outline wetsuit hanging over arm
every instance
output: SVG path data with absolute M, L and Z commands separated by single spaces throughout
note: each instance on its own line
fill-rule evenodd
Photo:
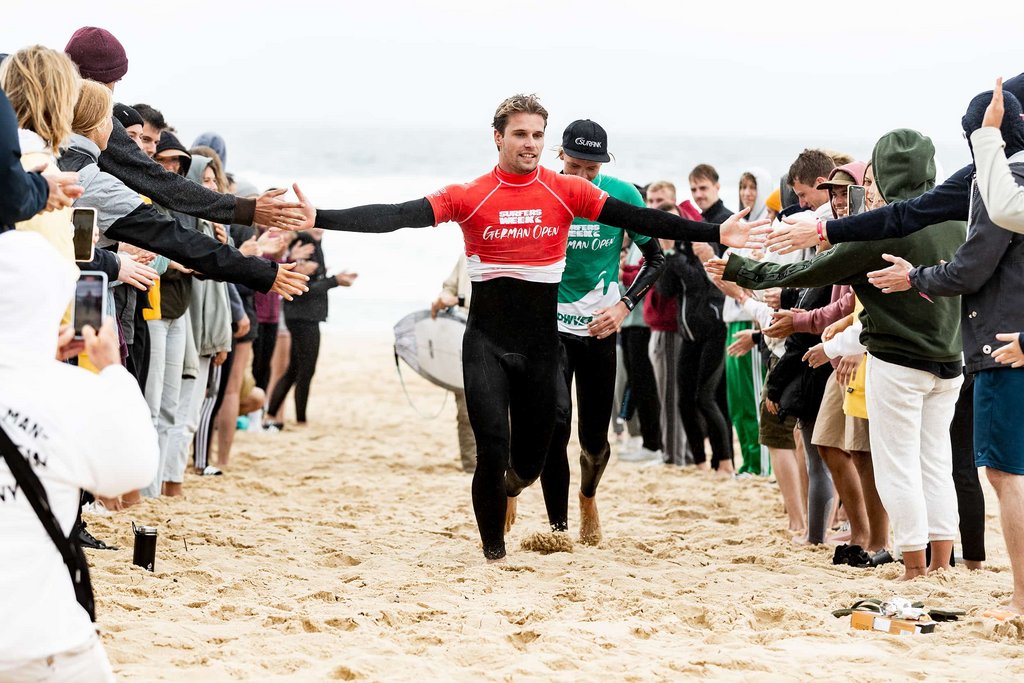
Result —
M 318 209 L 316 213 L 315 226 L 324 229 L 350 232 L 373 233 L 385 233 L 408 227 L 414 228 L 435 226 L 435 212 L 425 197 L 399 204 L 373 204 L 335 210 L 326 210 Z
M 661 210 L 639 207 L 624 202 L 608 196 L 597 218 L 598 222 L 628 230 L 650 237 L 680 241 L 720 242 L 720 224 L 693 221 Z

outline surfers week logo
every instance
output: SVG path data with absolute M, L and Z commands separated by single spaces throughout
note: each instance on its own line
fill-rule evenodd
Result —
M 539 239 L 558 235 L 560 228 L 556 226 L 543 226 L 542 209 L 528 209 L 526 210 L 505 210 L 499 212 L 499 223 L 501 227 L 487 226 L 483 231 L 482 236 L 483 240 L 528 239 Z
M 584 250 L 599 251 L 614 245 L 615 241 L 613 238 L 602 237 L 600 226 L 595 224 L 574 224 L 570 226 L 568 246 L 568 250 Z

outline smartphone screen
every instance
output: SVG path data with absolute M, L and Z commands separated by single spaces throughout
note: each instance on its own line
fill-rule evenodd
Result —
M 74 256 L 76 262 L 91 262 L 94 257 L 93 237 L 96 223 L 96 211 L 92 208 L 74 208 L 72 215 Z
M 83 326 L 88 325 L 99 331 L 105 314 L 106 290 L 106 274 L 98 271 L 82 271 L 76 286 L 73 319 L 75 338 L 81 339 Z
M 856 215 L 864 212 L 865 208 L 865 187 L 861 185 L 852 185 L 848 187 L 848 211 L 849 215 Z

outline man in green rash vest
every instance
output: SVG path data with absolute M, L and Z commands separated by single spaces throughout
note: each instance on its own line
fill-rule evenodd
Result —
M 559 385 L 559 414 L 541 478 L 546 507 L 552 531 L 566 533 L 570 474 L 567 454 L 572 412 L 571 385 L 576 376 L 581 475 L 580 492 L 580 542 L 596 546 L 602 537 L 596 502 L 596 489 L 611 454 L 607 434 L 612 412 L 616 366 L 616 334 L 624 318 L 637 305 L 659 276 L 665 260 L 657 240 L 629 232 L 630 237 L 644 253 L 646 264 L 624 296 L 619 287 L 620 256 L 625 230 L 577 217 L 570 227 L 565 267 L 559 287 L 557 313 L 564 383 Z M 559 153 L 565 174 L 584 177 L 616 199 L 641 207 L 645 206 L 639 191 L 630 183 L 599 173 L 604 162 L 610 161 L 605 130 L 590 120 L 577 120 L 566 128 Z

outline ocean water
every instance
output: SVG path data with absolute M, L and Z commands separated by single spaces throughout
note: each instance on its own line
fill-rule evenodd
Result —
M 297 183 L 318 208 L 339 208 L 375 202 L 393 203 L 418 198 L 446 184 L 467 181 L 490 171 L 497 159 L 490 130 L 396 130 L 290 126 L 286 124 L 228 123 L 212 127 L 228 141 L 228 170 L 264 189 Z M 348 270 L 360 273 L 353 287 L 332 289 L 330 325 L 338 330 L 380 338 L 389 338 L 393 324 L 408 312 L 428 307 L 453 267 L 462 247 L 461 231 L 455 224 L 446 224 L 436 228 L 408 229 L 381 235 L 326 232 L 323 245 L 330 272 Z M 681 200 L 689 197 L 687 174 L 697 163 L 710 163 L 720 172 L 721 196 L 729 208 L 738 206 L 738 178 L 750 166 L 760 166 L 779 178 L 804 147 L 826 147 L 850 153 L 861 159 L 868 159 L 875 139 L 837 135 L 834 140 L 796 140 L 716 137 L 693 135 L 612 135 L 609 146 L 616 158 L 602 172 L 639 184 L 665 179 L 676 183 Z M 941 177 L 970 161 L 965 143 L 954 135 L 935 140 Z M 541 163 L 557 171 L 560 165 L 553 150 L 545 151 Z M 203 128 L 181 126 L 182 140 L 192 140 Z M 549 146 L 557 144 L 557 137 L 549 135 Z

